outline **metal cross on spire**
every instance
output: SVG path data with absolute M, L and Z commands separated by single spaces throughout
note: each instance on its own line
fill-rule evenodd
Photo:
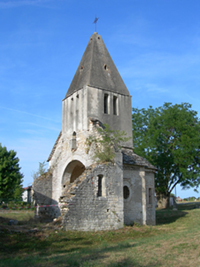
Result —
M 94 25 L 95 23 L 95 33 L 96 31 L 96 24 L 99 18 L 96 17 L 96 15 L 95 15 L 95 19 L 93 23 Z

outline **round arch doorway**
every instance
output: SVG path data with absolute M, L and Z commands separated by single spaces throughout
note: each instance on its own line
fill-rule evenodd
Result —
M 85 167 L 81 162 L 77 160 L 72 160 L 67 166 L 64 172 L 62 180 L 62 184 L 63 188 L 64 188 L 71 183 L 72 183 L 85 171 Z

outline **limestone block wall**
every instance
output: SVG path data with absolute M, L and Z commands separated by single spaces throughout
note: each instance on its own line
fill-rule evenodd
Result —
M 131 97 L 126 95 L 122 95 L 117 93 L 114 93 L 108 90 L 98 89 L 98 91 L 95 87 L 91 87 L 89 85 L 87 89 L 88 95 L 88 117 L 96 118 L 104 124 L 108 124 L 109 125 L 111 129 L 117 130 L 124 131 L 127 133 L 127 137 L 130 137 L 130 139 L 122 145 L 129 147 L 132 147 L 132 114 Z M 108 98 L 107 109 L 107 115 L 104 111 L 104 98 L 105 94 L 106 94 Z M 116 112 L 114 115 L 113 105 L 113 101 L 115 97 L 117 99 L 116 104 Z
M 52 181 L 53 191 L 52 198 L 57 201 L 58 201 L 61 195 L 62 189 L 62 181 L 65 170 L 70 162 L 74 161 L 75 160 L 79 161 L 86 167 L 90 166 L 93 162 L 90 151 L 86 154 L 86 147 L 85 143 L 87 138 L 91 132 L 89 131 L 78 131 L 76 134 L 76 149 L 72 150 L 71 144 L 72 132 L 70 135 L 65 133 L 66 134 L 63 134 L 58 143 L 56 149 L 52 158 L 49 165 L 52 170 L 52 174 L 53 178 Z
M 143 217 L 144 217 L 142 205 L 142 179 L 140 171 L 140 169 L 136 167 L 132 168 L 128 166 L 124 166 L 123 177 L 124 177 L 124 181 L 123 185 L 128 187 L 129 189 L 129 195 L 127 199 L 124 199 L 124 223 L 127 225 L 131 225 L 136 222 L 140 224 L 143 224 Z
M 89 86 L 85 86 L 85 87 L 77 91 L 68 97 L 63 100 L 62 107 L 62 133 L 69 135 L 74 132 L 83 131 L 87 131 L 89 128 L 89 118 L 98 119 L 101 123 L 110 125 L 111 129 L 121 130 L 125 131 L 130 139 L 123 144 L 126 146 L 132 147 L 132 115 L 131 96 L 111 92 L 111 91 L 93 87 Z M 104 112 L 104 98 L 106 94 L 108 98 L 107 109 L 107 113 Z M 116 100 L 115 109 L 114 106 L 114 98 Z
M 146 224 L 149 225 L 155 225 L 156 223 L 155 204 L 156 206 L 155 199 L 155 190 L 154 177 L 154 173 L 150 171 L 146 170 L 145 174 L 146 190 Z
M 124 170 L 123 174 L 124 180 L 124 186 L 127 186 L 129 189 L 129 196 L 124 201 L 124 223 L 127 225 L 131 225 L 136 222 L 142 225 L 148 224 L 151 225 L 155 225 L 155 201 L 153 196 L 154 194 L 154 171 L 148 171 L 142 167 L 138 167 L 124 166 Z M 148 196 L 150 192 L 151 196 Z M 151 201 L 151 203 L 148 202 Z
M 63 217 L 63 225 L 65 230 L 80 230 L 84 231 L 97 230 L 105 230 L 122 228 L 124 224 L 123 211 L 123 183 L 122 170 L 119 166 L 110 164 L 104 164 L 102 165 L 96 165 L 96 166 L 86 170 L 66 191 L 61 200 L 61 214 Z M 99 179 L 101 179 L 101 186 L 99 183 Z
M 62 107 L 62 130 L 63 134 L 72 134 L 73 131 L 80 131 L 84 130 L 87 131 L 88 129 L 88 101 L 91 101 L 91 99 L 88 100 L 87 86 L 86 86 L 80 90 L 77 91 L 73 94 L 63 100 Z
M 34 195 L 33 195 L 36 206 L 37 206 L 36 211 L 36 216 L 40 217 L 40 219 L 52 219 L 59 216 L 60 215 L 60 211 L 58 207 L 59 206 L 51 207 L 41 207 L 39 206 L 46 205 L 58 204 L 58 202 L 54 201 L 52 198 L 52 174 L 48 172 L 34 180 L 32 187 L 33 187 Z
M 74 161 L 78 161 L 83 164 L 86 168 L 94 163 L 93 155 L 94 151 L 94 145 L 92 145 L 88 148 L 86 145 L 87 138 L 91 135 L 98 134 L 96 130 L 96 125 L 94 121 L 88 118 L 88 131 L 82 130 L 78 130 L 76 133 L 76 145 L 74 149 L 71 144 L 73 135 L 73 131 L 67 132 L 62 133 L 62 134 L 58 141 L 52 157 L 49 163 L 49 167 L 52 171 L 52 185 L 53 189 L 52 198 L 56 201 L 58 201 L 62 191 L 62 183 L 64 174 L 67 167 L 70 163 Z

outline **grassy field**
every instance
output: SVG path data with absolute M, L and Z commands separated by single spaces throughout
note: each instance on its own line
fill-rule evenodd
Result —
M 111 267 L 122 266 L 136 266 L 140 267 L 161 266 L 175 266 L 177 267 L 190 266 L 200 267 L 200 208 L 195 208 L 197 204 L 179 204 L 177 210 L 157 210 L 157 226 L 142 226 L 124 227 L 123 229 L 112 231 L 90 232 L 67 232 L 60 230 L 59 226 L 51 224 L 43 224 L 33 220 L 33 212 L 0 212 L 0 266 L 21 266 L 103 266 Z M 7 225 L 10 218 L 19 220 L 19 225 L 13 226 Z

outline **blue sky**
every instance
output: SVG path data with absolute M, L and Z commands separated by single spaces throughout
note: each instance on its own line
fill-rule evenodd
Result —
M 200 0 L 194 0 L 108 0 L 89 0 L 85 1 L 77 0 L 0 0 L 0 126 L 0 141 L 2 145 L 15 150 L 20 160 L 21 171 L 24 175 L 24 187 L 32 183 L 32 172 L 38 170 L 38 163 L 47 160 L 56 139 L 61 129 L 62 111 L 62 102 L 77 68 L 90 37 L 95 29 L 93 22 L 96 14 L 99 19 L 97 26 L 97 31 L 102 37 L 132 97 L 132 106 L 140 108 L 146 108 L 150 105 L 157 107 L 166 102 L 178 103 L 187 102 L 192 104 L 192 108 L 197 111 L 200 117 L 200 14 Z M 177 193 L 180 197 L 195 196 L 200 196 L 192 190 L 182 190 L 177 186 Z

